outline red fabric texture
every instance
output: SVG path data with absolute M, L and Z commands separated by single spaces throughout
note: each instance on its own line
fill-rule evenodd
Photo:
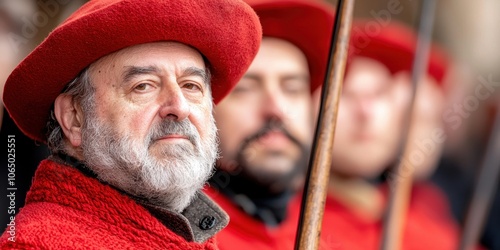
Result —
M 244 212 L 240 209 L 232 202 L 222 194 L 212 188 L 208 187 L 203 191 L 211 198 L 216 201 L 218 205 L 222 207 L 230 217 L 229 225 L 215 236 L 218 246 L 222 250 L 231 250 L 235 249 L 240 250 L 287 250 L 294 249 L 295 238 L 298 222 L 299 209 L 292 207 L 289 209 L 287 218 L 276 228 L 268 228 L 265 224 L 260 221 L 255 219 Z M 301 196 L 293 197 L 294 203 L 300 203 Z
M 403 249 L 408 250 L 424 249 L 429 250 L 448 250 L 456 249 L 458 241 L 458 226 L 451 216 L 445 197 L 437 188 L 429 184 L 418 184 L 413 189 L 406 225 L 404 230 Z M 297 195 L 290 203 L 287 219 L 279 227 L 272 229 L 267 228 L 264 224 L 248 215 L 241 210 L 232 202 L 212 188 L 208 188 L 204 191 L 213 199 L 228 213 L 231 218 L 229 225 L 215 236 L 220 250 L 227 250 L 231 249 L 246 250 L 260 249 L 267 250 L 281 249 L 286 250 L 293 249 L 298 222 L 298 217 L 300 210 L 301 195 Z M 379 249 L 382 226 L 381 221 L 368 221 L 359 217 L 333 197 L 327 197 L 320 242 L 320 250 L 362 250 Z
M 258 51 L 260 44 L 262 31 L 257 15 L 248 5 L 239 0 L 94 0 L 88 2 L 59 26 L 29 55 L 15 69 L 6 82 L 3 101 L 12 118 L 24 133 L 34 140 L 45 142 L 46 138 L 44 129 L 47 122 L 52 104 L 63 88 L 85 68 L 100 58 L 113 52 L 138 44 L 161 41 L 175 41 L 189 45 L 195 48 L 208 59 L 212 77 L 212 93 L 215 103 L 219 102 L 236 84 L 247 69 Z
M 306 56 L 308 63 L 311 80 L 311 92 L 323 84 L 326 73 L 331 39 L 335 16 L 334 8 L 330 5 L 322 1 L 314 0 L 245 0 L 255 11 L 259 17 L 263 30 L 263 36 L 279 38 L 287 41 L 298 47 Z
M 451 216 L 449 208 L 445 197 L 438 188 L 426 183 L 422 183 L 414 186 L 412 190 L 411 199 L 403 234 L 402 249 L 407 250 L 415 250 L 419 249 L 434 250 L 448 250 L 457 249 L 459 238 L 458 226 Z M 368 221 L 357 216 L 333 197 L 327 197 L 321 236 L 321 248 L 324 249 L 368 250 L 373 249 L 379 249 L 382 229 L 382 224 L 381 220 L 373 221 Z M 388 190 L 383 190 L 386 194 Z M 296 206 L 301 204 L 293 204 Z
M 396 73 L 400 71 L 411 71 L 415 54 L 417 42 L 417 37 L 412 28 L 393 20 L 387 23 L 380 23 L 375 20 L 358 20 L 353 23 L 351 33 L 349 52 L 349 60 L 356 56 L 362 56 L 374 59 L 383 63 L 392 73 Z M 446 55 L 444 51 L 435 45 L 432 45 L 429 55 L 429 61 L 427 71 L 428 74 L 436 79 L 438 83 L 442 83 L 448 67 L 448 63 Z
M 0 249 L 6 249 L 208 249 L 217 249 L 214 239 L 210 239 L 203 244 L 188 242 L 168 229 L 145 209 L 130 198 L 107 185 L 102 184 L 96 179 L 88 177 L 72 167 L 46 160 L 41 162 L 34 178 L 33 184 L 26 198 L 26 204 L 16 216 L 15 243 L 8 240 L 9 235 L 6 230 L 0 239 Z

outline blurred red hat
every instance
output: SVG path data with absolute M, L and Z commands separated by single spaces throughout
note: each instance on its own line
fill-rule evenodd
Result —
M 290 42 L 299 48 L 305 55 L 308 61 L 309 70 L 311 79 L 311 92 L 323 84 L 324 78 L 326 74 L 330 44 L 333 29 L 335 13 L 334 8 L 328 4 L 321 1 L 311 0 L 245 0 L 255 11 L 259 17 L 263 30 L 263 36 L 279 38 Z
M 353 22 L 351 34 L 349 53 L 349 60 L 356 56 L 361 56 L 371 58 L 380 62 L 387 66 L 392 73 L 396 73 L 400 71 L 411 71 L 415 54 L 417 39 L 416 33 L 411 28 L 396 21 L 392 21 L 384 24 L 380 23 L 375 20 L 358 20 Z M 428 74 L 433 77 L 441 84 L 448 68 L 448 62 L 444 52 L 435 45 L 432 45 L 429 57 L 428 70 Z
M 219 102 L 235 85 L 248 68 L 259 49 L 261 38 L 261 27 L 254 11 L 246 4 L 239 0 L 93 0 L 84 5 L 58 27 L 29 55 L 20 63 L 7 80 L 4 91 L 3 101 L 12 118 L 23 132 L 33 139 L 46 142 L 45 127 L 54 101 L 66 85 L 84 69 L 100 58 L 116 51 L 138 44 L 161 41 L 175 41 L 194 47 L 207 58 L 212 76 L 212 93 L 215 103 Z

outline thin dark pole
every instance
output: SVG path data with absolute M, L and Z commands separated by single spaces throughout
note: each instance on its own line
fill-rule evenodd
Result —
M 412 90 L 411 102 L 406 113 L 406 123 L 403 130 L 403 138 L 402 142 L 403 148 L 400 162 L 393 170 L 396 174 L 394 179 L 388 181 L 395 181 L 390 185 L 392 188 L 389 194 L 388 206 L 385 214 L 381 245 L 380 249 L 385 250 L 397 250 L 401 249 L 403 227 L 407 214 L 407 210 L 411 191 L 413 174 L 403 177 L 398 177 L 397 173 L 401 173 L 402 169 L 409 169 L 413 170 L 415 167 L 407 164 L 411 164 L 403 159 L 409 159 L 409 153 L 408 146 L 414 108 L 418 84 L 426 72 L 428 65 L 429 53 L 431 45 L 434 19 L 436 4 L 435 0 L 422 0 L 417 45 L 413 63 L 411 76 Z
M 478 241 L 481 231 L 484 226 L 486 216 L 491 208 L 491 205 L 499 179 L 500 167 L 500 116 L 499 105 L 497 105 L 496 117 L 494 124 L 482 164 L 472 198 L 469 204 L 468 210 L 462 235 L 459 249 L 464 250 L 474 249 Z
M 322 93 L 320 110 L 311 157 L 302 200 L 299 224 L 296 240 L 295 249 L 306 250 L 312 250 L 318 248 L 327 191 L 330 170 L 332 162 L 331 158 L 339 101 L 341 93 L 345 70 L 348 51 L 354 4 L 354 0 L 339 0 L 337 10 L 335 25 L 332 35 L 328 69 L 323 86 Z

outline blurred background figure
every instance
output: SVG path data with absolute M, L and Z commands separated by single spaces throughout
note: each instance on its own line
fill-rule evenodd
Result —
M 339 249 L 379 249 L 382 232 L 382 218 L 387 205 L 388 192 L 391 192 L 391 182 L 404 178 L 428 176 L 433 170 L 440 155 L 445 137 L 442 118 L 444 99 L 442 84 L 447 68 L 447 64 L 443 54 L 435 48 L 431 51 L 429 68 L 418 90 L 416 108 L 412 121 L 410 156 L 414 169 L 405 169 L 404 173 L 388 174 L 388 180 L 379 179 L 387 168 L 397 164 L 400 153 L 402 134 L 411 93 L 411 82 L 410 75 L 417 37 L 410 28 L 394 21 L 380 28 L 378 32 L 370 33 L 366 31 L 376 20 L 354 22 L 352 31 L 349 61 L 339 108 L 339 114 L 334 145 L 331 179 L 323 223 L 322 244 Z M 411 195 L 403 236 L 403 249 L 456 249 L 459 235 L 458 224 L 454 221 L 445 196 L 438 188 L 428 182 L 422 181 L 414 185 Z M 440 133 L 441 141 L 435 142 L 433 137 L 436 130 Z
M 51 29 L 86 1 L 81 0 L 63 1 L 6 0 L 0 0 L 0 86 L 1 94 L 3 98 L 3 90 L 6 79 L 14 68 L 37 44 L 41 42 Z M 16 189 L 15 205 L 11 207 L 10 200 L 6 199 L 8 192 L 8 168 L 8 154 L 5 152 L 1 154 L 0 173 L 0 219 L 0 230 L 4 230 L 10 222 L 9 210 L 15 209 L 16 214 L 24 204 L 26 193 L 30 188 L 33 175 L 40 161 L 50 155 L 45 145 L 38 144 L 24 135 L 18 128 L 5 110 L 2 101 L 0 109 L 1 117 L 0 137 L 6 143 L 9 135 L 15 135 L 15 164 L 20 168 L 16 168 L 14 184 Z
M 263 39 L 259 52 L 249 69 L 229 96 L 224 99 L 215 109 L 215 116 L 219 130 L 221 158 L 217 163 L 218 170 L 214 175 L 206 192 L 229 214 L 231 219 L 228 227 L 217 235 L 217 241 L 221 249 L 287 249 L 293 249 L 298 220 L 298 209 L 290 210 L 289 205 L 292 200 L 300 200 L 301 195 L 296 193 L 302 185 L 311 145 L 314 121 L 311 94 L 322 82 L 326 69 L 330 38 L 333 27 L 334 9 L 321 1 L 303 0 L 249 0 L 248 2 L 258 14 L 263 27 Z
M 18 212 L 19 208 L 24 204 L 26 193 L 31 183 L 31 179 L 38 164 L 48 153 L 46 147 L 38 146 L 33 141 L 28 138 L 19 130 L 5 110 L 2 102 L 0 109 L 1 115 L 1 124 L 0 133 L 2 140 L 6 143 L 9 135 L 15 135 L 15 162 L 16 166 L 23 166 L 21 172 L 19 167 L 15 173 L 14 181 L 16 190 L 15 203 L 10 204 L 10 200 L 4 198 L 9 194 L 8 178 L 8 156 L 7 152 L 1 153 L 0 176 L 0 196 L 2 197 L 0 205 L 0 229 L 4 230 L 10 222 L 10 216 L 15 215 L 11 212 Z M 20 36 L 21 29 L 16 18 L 34 10 L 34 6 L 29 1 L 3 1 L 0 7 L 0 75 L 1 93 L 3 97 L 3 88 L 7 78 L 24 54 L 27 47 L 27 40 Z
M 425 158 L 420 167 L 415 169 L 416 181 L 428 178 L 445 192 L 451 206 L 454 217 L 460 223 L 461 231 L 471 197 L 471 191 L 477 183 L 477 176 L 490 133 L 495 114 L 498 110 L 500 79 L 498 72 L 500 61 L 500 17 L 497 12 L 500 7 L 500 1 L 490 0 L 475 2 L 464 0 L 437 1 L 437 10 L 435 18 L 433 40 L 439 42 L 453 58 L 448 77 L 441 87 L 444 101 L 441 117 L 444 122 L 445 140 L 443 146 L 437 145 L 432 154 Z M 394 22 L 402 22 L 414 28 L 419 19 L 419 1 L 356 0 L 354 18 L 369 18 L 377 22 L 369 27 L 369 31 L 376 32 L 378 28 Z M 485 223 L 480 242 L 486 249 L 500 249 L 500 188 L 497 185 L 495 198 Z M 437 166 L 431 163 L 437 160 Z

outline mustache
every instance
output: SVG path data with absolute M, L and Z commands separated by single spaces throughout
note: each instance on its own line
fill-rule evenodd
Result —
M 172 135 L 179 135 L 184 136 L 194 145 L 198 148 L 200 141 L 200 137 L 197 130 L 194 126 L 188 119 L 185 119 L 181 121 L 166 120 L 162 120 L 160 123 L 153 125 L 146 139 L 146 145 L 151 146 L 151 144 L 165 136 Z
M 289 186 L 292 179 L 293 179 L 303 172 L 304 172 L 307 167 L 307 163 L 310 153 L 309 145 L 302 143 L 294 136 L 293 136 L 280 120 L 269 120 L 264 125 L 264 126 L 255 133 L 247 137 L 242 143 L 236 156 L 236 159 L 242 172 L 241 175 L 243 179 L 258 184 L 258 186 L 268 189 L 268 190 L 275 189 L 279 190 L 281 188 Z M 281 132 L 294 144 L 300 149 L 301 155 L 298 160 L 294 163 L 294 167 L 291 172 L 284 175 L 274 175 L 266 173 L 262 173 L 258 174 L 254 173 L 248 165 L 248 160 L 244 153 L 247 148 L 251 146 L 250 144 L 258 140 L 271 132 L 275 132 L 276 131 Z
M 282 122 L 274 120 L 268 120 L 264 125 L 264 126 L 255 133 L 247 137 L 243 142 L 241 146 L 242 150 L 246 148 L 249 144 L 258 140 L 268 134 L 268 133 L 277 131 L 282 133 L 292 142 L 296 145 L 301 148 L 305 147 L 304 146 L 301 142 L 286 129 Z

